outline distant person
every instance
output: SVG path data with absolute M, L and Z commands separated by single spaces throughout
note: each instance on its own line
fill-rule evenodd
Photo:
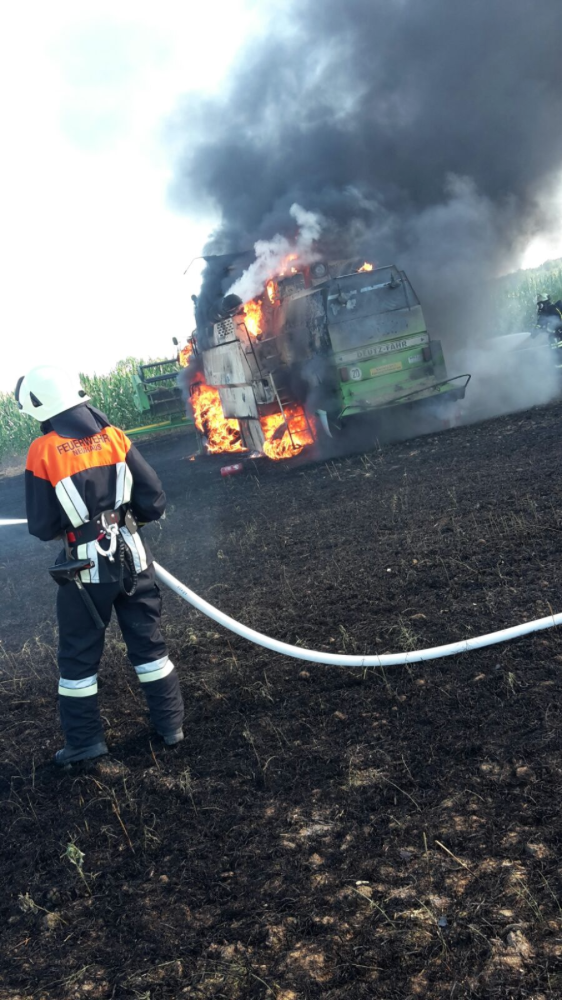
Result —
M 545 293 L 540 293 L 537 297 L 537 312 L 538 318 L 552 316 L 557 317 L 562 323 L 562 300 L 558 300 L 556 303 L 552 303 L 550 295 Z
M 97 672 L 104 646 L 105 631 L 114 607 L 130 659 L 141 683 L 154 727 L 168 746 L 183 740 L 183 702 L 176 670 L 168 655 L 160 627 L 161 599 L 150 552 L 141 537 L 137 524 L 157 520 L 164 513 L 166 498 L 156 474 L 120 429 L 111 425 L 106 417 L 92 406 L 79 381 L 58 367 L 40 366 L 19 379 L 15 395 L 20 409 L 41 423 L 42 436 L 32 442 L 27 459 L 25 477 L 27 515 L 29 532 L 44 541 L 62 538 L 65 546 L 51 572 L 60 585 L 57 592 L 59 688 L 59 707 L 65 746 L 54 755 L 56 764 L 62 766 L 108 754 L 98 704 Z
M 558 341 L 562 334 L 562 300 L 553 303 L 549 294 L 540 292 L 537 296 L 537 321 L 535 329 L 531 334 L 531 338 L 535 339 L 541 332 L 549 334 L 549 339 Z

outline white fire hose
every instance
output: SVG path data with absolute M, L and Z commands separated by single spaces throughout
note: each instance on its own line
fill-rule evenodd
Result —
M 562 625 L 562 613 L 553 614 L 543 618 L 504 629 L 481 636 L 420 650 L 389 654 L 355 655 L 335 654 L 306 649 L 288 644 L 264 635 L 236 621 L 207 602 L 192 591 L 161 566 L 154 561 L 155 572 L 158 579 L 181 598 L 218 624 L 253 643 L 280 654 L 309 662 L 314 662 L 328 665 L 365 668 L 380 666 L 395 666 L 442 658 L 509 641 L 531 633 Z M 25 519 L 0 519 L 0 526 L 4 526 L 27 523 Z
M 514 639 L 538 631 L 562 624 L 562 613 L 556 614 L 482 636 L 421 650 L 389 654 L 359 656 L 326 653 L 298 647 L 273 639 L 237 622 L 202 599 L 158 564 L 154 563 L 157 578 L 179 596 L 219 624 L 254 643 L 281 654 L 305 661 L 337 666 L 358 667 L 394 666 L 441 658 L 462 653 Z

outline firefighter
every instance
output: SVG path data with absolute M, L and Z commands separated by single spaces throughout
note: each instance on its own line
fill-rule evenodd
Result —
M 551 300 L 550 295 L 546 293 L 539 293 L 537 297 L 537 314 L 540 323 L 541 318 L 553 316 L 562 322 L 562 300 L 558 300 L 556 303 L 552 303 Z
M 160 627 L 161 599 L 150 554 L 137 525 L 159 519 L 164 512 L 166 500 L 159 478 L 122 431 L 94 407 L 77 379 L 58 367 L 36 366 L 18 381 L 15 394 L 20 410 L 40 422 L 42 435 L 30 445 L 25 474 L 27 516 L 30 533 L 44 541 L 63 538 L 64 549 L 51 573 L 60 584 L 57 593 L 59 688 L 60 719 L 66 745 L 55 754 L 55 764 L 62 766 L 108 754 L 99 711 L 97 676 L 107 627 L 114 607 L 129 656 L 145 695 L 152 723 L 167 745 L 175 745 L 183 739 L 183 702 L 176 670 L 169 658 Z

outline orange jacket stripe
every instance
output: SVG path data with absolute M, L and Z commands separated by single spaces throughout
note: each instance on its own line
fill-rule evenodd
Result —
M 128 438 L 121 429 L 111 426 L 107 426 L 94 435 L 80 440 L 62 437 L 52 431 L 32 443 L 28 455 L 26 469 L 38 478 L 48 480 L 54 487 L 61 480 L 92 468 L 114 465 L 125 460 L 131 444 Z

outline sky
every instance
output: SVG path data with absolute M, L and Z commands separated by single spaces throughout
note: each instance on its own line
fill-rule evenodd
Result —
M 191 93 L 220 91 L 247 38 L 264 30 L 281 0 L 216 0 L 212 5 L 185 0 L 94 2 L 21 0 L 20 4 L 5 4 L 0 15 L 0 124 L 2 139 L 0 166 L 0 262 L 2 277 L 0 391 L 11 391 L 18 377 L 34 364 L 55 363 L 77 370 L 103 373 L 126 356 L 172 356 L 172 337 L 185 338 L 194 326 L 190 294 L 198 290 L 200 267 L 197 261 L 184 273 L 217 222 L 208 207 L 194 219 L 172 207 L 169 191 L 176 160 L 174 118 Z M 537 237 L 526 251 L 521 265 L 531 267 L 562 253 L 562 246 Z
M 219 89 L 240 43 L 252 31 L 260 31 L 261 18 L 257 5 L 239 0 L 209 4 L 163 0 L 158 3 L 54 0 L 46 4 L 25 1 L 3 7 L 0 23 L 0 124 L 2 139 L 0 166 L 0 262 L 2 277 L 0 390 L 12 390 L 18 377 L 34 363 L 58 363 L 90 373 L 108 371 L 116 361 L 127 356 L 171 356 L 173 335 L 184 339 L 194 326 L 190 293 L 198 290 L 199 263 L 183 274 L 203 245 L 215 221 L 212 217 L 191 219 L 171 208 L 168 190 L 175 162 L 170 123 L 180 103 L 193 91 Z

